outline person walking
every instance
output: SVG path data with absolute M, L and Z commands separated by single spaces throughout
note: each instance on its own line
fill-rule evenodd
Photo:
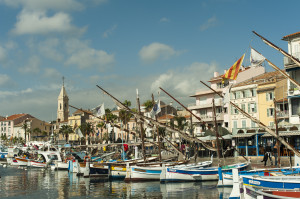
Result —
M 271 158 L 272 151 L 271 144 L 269 141 L 265 149 L 265 151 L 264 158 L 262 162 L 264 162 L 264 165 L 265 167 L 267 162 L 269 158 L 271 162 L 271 165 L 273 165 L 272 156 Z

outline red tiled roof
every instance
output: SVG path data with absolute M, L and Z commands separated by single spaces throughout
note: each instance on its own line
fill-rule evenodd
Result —
M 13 115 L 12 115 L 6 118 L 4 118 L 0 121 L 11 121 L 26 115 L 29 115 L 27 114 L 15 114 Z M 31 115 L 30 117 L 32 117 Z
M 294 37 L 298 35 L 300 35 L 300 32 L 298 32 L 288 35 L 285 36 L 281 39 L 284 40 L 288 40 L 288 38 Z
M 157 119 L 160 120 L 171 119 L 175 117 L 172 115 L 164 115 L 160 117 Z

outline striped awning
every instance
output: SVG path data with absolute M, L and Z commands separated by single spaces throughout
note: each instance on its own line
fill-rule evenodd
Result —
M 251 137 L 255 135 L 255 133 L 239 133 L 237 134 L 232 136 L 232 138 L 246 138 Z
M 300 132 L 298 131 L 294 132 L 281 132 L 280 131 L 279 136 L 284 136 L 282 137 L 287 136 L 299 136 L 300 134 Z M 271 137 L 273 136 L 268 133 L 264 133 L 266 134 L 262 135 L 262 137 Z

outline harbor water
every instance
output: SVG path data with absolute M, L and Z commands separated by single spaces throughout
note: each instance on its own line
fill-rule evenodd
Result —
M 13 166 L 6 167 L 0 166 L 0 198 L 26 198 L 30 199 L 71 198 L 183 198 L 188 199 L 193 198 L 206 199 L 224 199 L 229 197 L 232 188 L 216 188 L 217 181 L 199 182 L 173 183 L 162 184 L 158 181 L 146 182 L 134 182 L 126 183 L 122 181 L 110 181 L 99 178 L 89 178 L 77 177 L 76 174 L 72 174 L 67 171 L 55 171 L 38 169 L 11 167 Z

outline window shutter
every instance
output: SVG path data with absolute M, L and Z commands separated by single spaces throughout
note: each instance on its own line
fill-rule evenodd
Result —
M 266 93 L 266 101 L 269 101 L 268 96 L 269 93 Z
M 256 97 L 256 89 L 253 89 L 253 97 Z
M 254 112 L 256 113 L 257 112 L 256 103 L 254 103 Z
M 269 109 L 267 109 L 267 117 L 271 116 L 270 115 Z
M 250 103 L 248 103 L 248 113 L 250 113 Z

